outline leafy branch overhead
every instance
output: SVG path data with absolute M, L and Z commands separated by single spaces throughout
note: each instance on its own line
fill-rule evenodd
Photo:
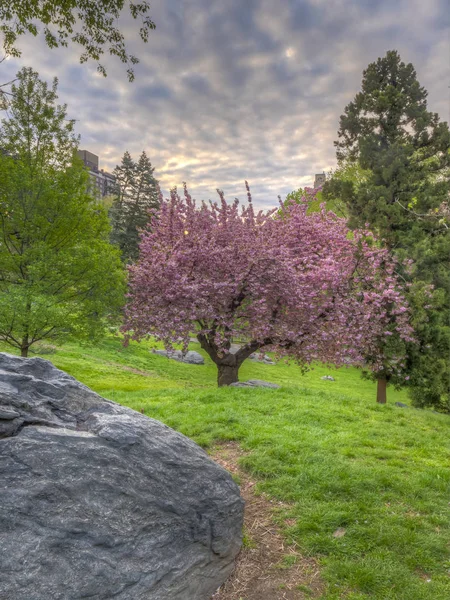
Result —
M 128 51 L 123 33 L 117 26 L 117 22 L 123 14 L 125 5 L 133 19 L 140 22 L 139 37 L 143 42 L 147 42 L 149 33 L 155 26 L 149 15 L 150 6 L 147 1 L 137 2 L 118 0 L 3 0 L 0 4 L 0 32 L 3 36 L 3 50 L 8 55 L 17 57 L 22 54 L 18 46 L 18 38 L 29 32 L 35 36 L 43 34 L 48 48 L 66 47 L 72 42 L 81 46 L 80 62 L 83 63 L 91 59 L 98 62 L 97 70 L 106 77 L 106 69 L 100 61 L 105 52 L 117 57 L 123 63 L 127 65 L 127 74 L 130 81 L 134 79 L 134 67 L 140 60 Z

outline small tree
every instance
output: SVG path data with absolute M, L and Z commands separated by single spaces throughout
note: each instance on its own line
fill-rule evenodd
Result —
M 110 210 L 110 216 L 112 228 L 111 241 L 121 249 L 123 259 L 127 262 L 133 262 L 138 258 L 139 252 L 140 230 L 146 227 L 150 218 L 150 211 L 159 208 L 159 188 L 158 183 L 153 174 L 154 170 L 144 150 L 138 161 L 134 161 L 128 152 L 124 153 L 121 164 L 115 168 L 114 173 L 116 179 L 117 193 Z
M 69 336 L 90 337 L 101 334 L 105 325 L 105 318 L 114 314 L 121 306 L 124 289 L 124 276 L 117 250 L 108 242 L 109 228 L 106 211 L 86 193 L 88 175 L 76 154 L 77 141 L 73 134 L 73 123 L 66 118 L 66 107 L 57 105 L 56 80 L 50 90 L 32 69 L 23 69 L 18 75 L 18 84 L 13 86 L 8 115 L 0 127 L 0 259 L 0 339 L 21 351 L 21 355 L 26 357 L 31 346 L 39 340 Z
M 393 385 L 397 388 L 403 387 L 409 379 L 407 360 L 407 339 L 396 326 L 399 315 L 406 311 L 406 307 L 394 303 L 386 306 L 385 314 L 382 318 L 384 323 L 383 330 L 374 336 L 372 344 L 368 346 L 364 359 L 362 376 L 377 383 L 376 401 L 381 404 L 387 404 L 387 385 Z
M 307 213 L 307 203 L 292 203 L 272 211 L 255 213 L 251 201 L 239 212 L 238 201 L 228 205 L 220 191 L 220 203 L 202 203 L 198 208 L 186 189 L 184 201 L 174 190 L 152 222 L 152 230 L 142 237 L 139 262 L 130 268 L 130 301 L 126 311 L 126 330 L 131 338 L 138 340 L 149 334 L 161 339 L 169 349 L 173 343 L 182 342 L 185 350 L 194 329 L 201 345 L 218 367 L 218 386 L 228 385 L 238 380 L 239 367 L 249 355 L 260 349 L 275 350 L 279 356 L 290 356 L 303 366 L 315 360 L 338 364 L 361 364 L 370 350 L 373 368 L 378 368 L 382 358 L 374 341 L 389 328 L 396 330 L 403 339 L 410 339 L 412 331 L 408 323 L 408 311 L 394 276 L 392 263 L 386 251 L 376 246 L 369 232 L 354 232 L 351 238 L 344 221 L 328 211 Z M 237 336 L 247 340 L 236 353 L 230 353 L 231 340 Z M 397 306 L 398 314 L 395 322 L 390 322 L 388 314 L 391 306 Z

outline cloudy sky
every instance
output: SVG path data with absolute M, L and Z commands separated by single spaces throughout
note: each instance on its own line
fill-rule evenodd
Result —
M 151 15 L 157 26 L 146 45 L 138 41 L 137 28 L 128 18 L 123 23 L 130 49 L 140 57 L 135 83 L 128 83 L 123 65 L 107 58 L 108 78 L 98 76 L 94 63 L 78 65 L 79 48 L 48 50 L 41 39 L 21 39 L 22 59 L 10 59 L 1 65 L 3 82 L 24 65 L 33 67 L 45 78 L 59 77 L 59 98 L 68 104 L 70 117 L 76 118 L 82 147 L 99 154 L 102 168 L 112 170 L 126 149 L 136 157 L 145 148 L 165 191 L 186 180 L 194 197 L 201 199 L 213 198 L 218 186 L 230 197 L 245 198 L 244 178 L 250 182 L 254 200 L 259 206 L 274 206 L 278 195 L 312 183 L 314 174 L 335 167 L 334 146 L 339 116 L 360 87 L 363 68 L 390 49 L 397 49 L 405 62 L 413 62 L 420 82 L 429 92 L 429 109 L 438 112 L 443 120 L 449 120 L 450 50 L 450 20 L 449 0 L 248 0 L 153 0 Z

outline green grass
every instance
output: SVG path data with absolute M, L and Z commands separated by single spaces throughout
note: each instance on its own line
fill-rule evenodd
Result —
M 245 361 L 239 378 L 259 378 L 282 384 L 280 390 L 229 388 L 216 389 L 216 369 L 208 358 L 205 366 L 184 365 L 150 353 L 150 344 L 133 344 L 124 349 L 118 339 L 110 339 L 95 347 L 68 344 L 45 357 L 104 396 L 162 421 L 206 447 L 218 440 L 238 440 L 248 453 L 241 464 L 259 480 L 259 489 L 286 503 L 276 516 L 289 542 L 296 542 L 302 551 L 319 559 L 327 586 L 323 599 L 378 600 L 450 600 L 450 449 L 449 445 L 450 417 L 426 411 L 394 407 L 394 401 L 408 402 L 405 392 L 388 391 L 388 406 L 375 404 L 375 384 L 362 380 L 356 369 L 334 370 L 321 366 L 303 376 L 295 366 L 282 363 L 270 367 Z M 320 380 L 323 374 L 333 374 L 334 382 Z M 341 538 L 332 535 L 339 527 L 346 530 Z M 127 369 L 142 371 L 144 375 Z

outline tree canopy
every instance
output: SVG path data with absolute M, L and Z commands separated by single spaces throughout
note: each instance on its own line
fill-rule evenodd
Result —
M 350 236 L 345 221 L 326 211 L 308 213 L 306 203 L 291 203 L 280 210 L 255 213 L 251 201 L 239 211 L 238 200 L 229 205 L 220 191 L 220 202 L 197 206 L 185 187 L 184 199 L 174 190 L 153 220 L 150 231 L 143 236 L 138 263 L 130 267 L 130 301 L 126 310 L 126 331 L 134 340 L 153 334 L 168 346 L 181 341 L 186 349 L 193 331 L 217 367 L 219 385 L 227 385 L 237 380 L 239 366 L 250 354 L 262 348 L 275 350 L 280 356 L 289 355 L 303 365 L 318 360 L 338 364 L 350 363 L 359 364 L 371 350 L 374 369 L 381 360 L 377 338 L 389 336 L 394 330 L 404 339 L 411 339 L 412 331 L 408 322 L 408 310 L 393 272 L 394 267 L 387 252 L 376 245 L 372 234 L 361 231 Z M 234 337 L 247 340 L 235 354 L 229 352 Z M 401 359 L 392 360 L 392 370 L 399 370 Z
M 111 318 L 121 307 L 124 290 L 124 275 L 117 250 L 109 242 L 109 226 L 106 211 L 87 194 L 88 175 L 76 154 L 77 140 L 73 133 L 73 123 L 67 120 L 64 106 L 57 105 L 56 80 L 50 90 L 32 69 L 23 69 L 18 75 L 18 83 L 13 86 L 8 114 L 0 126 L 0 232 L 0 340 L 20 349 L 23 356 L 27 356 L 30 346 L 42 339 L 55 339 L 72 335 L 79 337 L 94 337 L 101 334 L 106 324 L 105 318 Z
M 133 66 L 139 62 L 138 58 L 127 51 L 124 34 L 117 25 L 118 20 L 126 8 L 133 19 L 139 21 L 139 36 L 142 41 L 147 42 L 149 33 L 156 26 L 149 16 L 150 4 L 145 0 L 138 2 L 119 0 L 3 0 L 0 4 L 0 32 L 3 37 L 3 49 L 7 55 L 20 56 L 21 52 L 18 47 L 18 38 L 27 33 L 36 36 L 40 34 L 44 36 L 47 46 L 55 48 L 73 43 L 81 47 L 80 63 L 93 59 L 98 62 L 98 71 L 106 76 L 106 70 L 100 61 L 105 52 L 116 57 L 127 66 L 127 73 L 130 80 L 134 79 Z
M 356 228 L 368 224 L 399 259 L 399 264 L 410 260 L 408 268 L 400 267 L 401 275 L 410 283 L 409 300 L 414 310 L 413 319 L 419 343 L 409 348 L 410 392 L 418 405 L 450 406 L 450 371 L 447 364 L 450 351 L 450 243 L 448 209 L 450 193 L 450 134 L 447 122 L 440 122 L 438 115 L 427 110 L 427 91 L 419 84 L 413 65 L 403 63 L 397 51 L 389 51 L 386 56 L 369 65 L 363 73 L 362 87 L 341 117 L 336 145 L 339 169 L 324 186 L 324 199 L 344 203 L 348 213 L 350 226 Z

